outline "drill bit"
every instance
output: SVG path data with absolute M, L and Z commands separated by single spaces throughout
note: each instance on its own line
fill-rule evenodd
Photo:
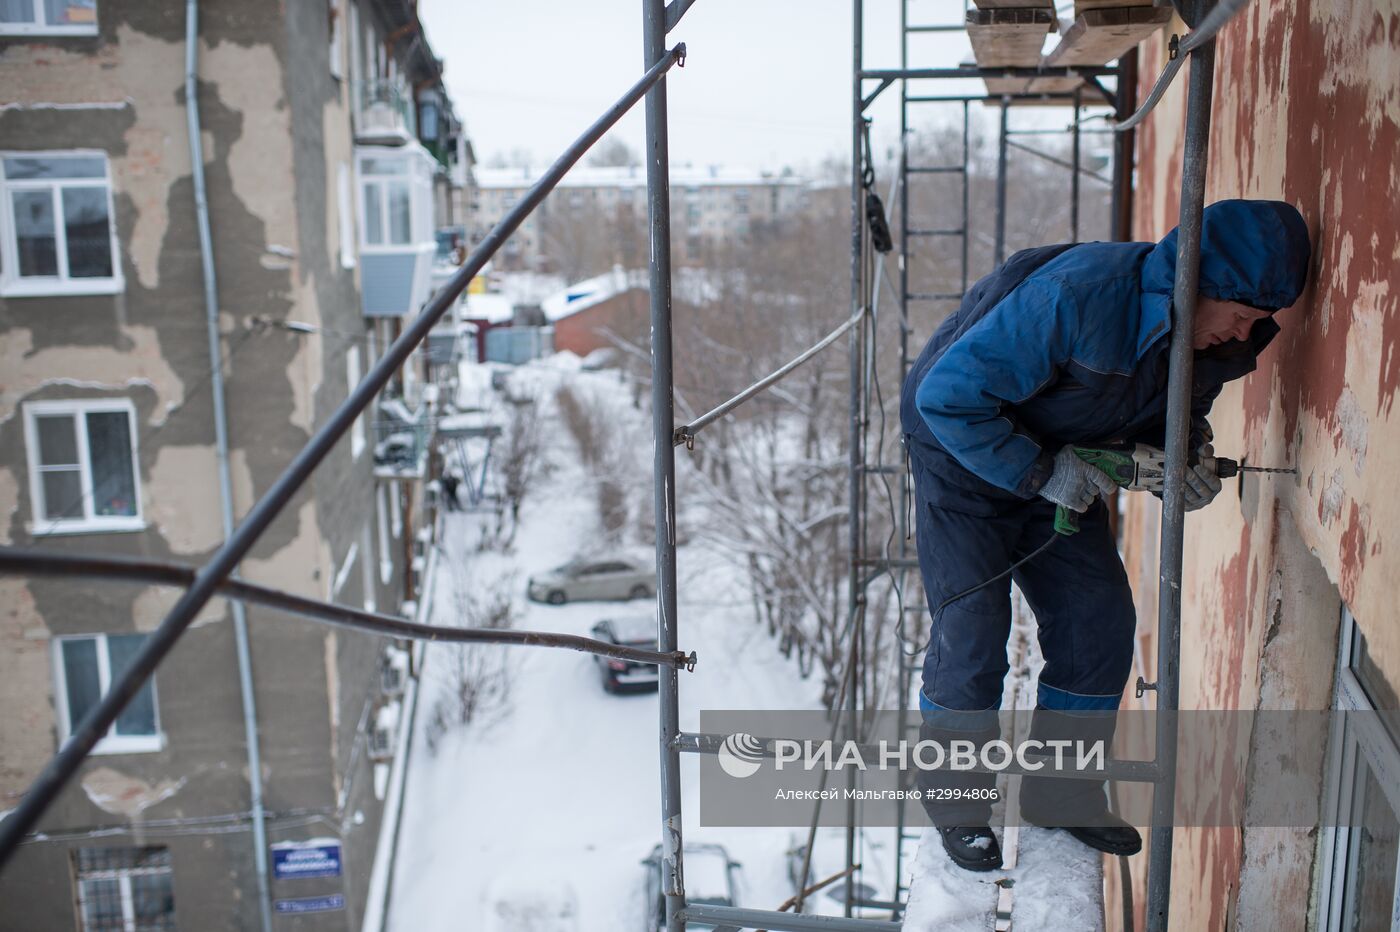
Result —
M 1215 459 L 1215 467 L 1216 475 L 1221 478 L 1231 478 L 1244 471 L 1264 473 L 1287 474 L 1297 474 L 1297 468 L 1263 467 L 1244 465 L 1232 459 L 1221 457 Z

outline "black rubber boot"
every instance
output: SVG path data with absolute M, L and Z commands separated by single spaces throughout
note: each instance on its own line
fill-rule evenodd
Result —
M 989 826 L 959 827 L 937 826 L 945 850 L 953 862 L 966 870 L 982 872 L 1000 869 L 1003 865 L 1002 853 L 996 837 Z

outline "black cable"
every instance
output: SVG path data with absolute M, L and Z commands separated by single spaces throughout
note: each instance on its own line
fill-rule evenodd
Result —
M 936 621 L 942 610 L 951 604 L 988 586 L 997 581 L 1006 577 L 1028 561 L 1039 555 L 1049 548 L 1062 536 L 1059 532 L 1054 532 L 1048 540 L 1034 551 L 1014 563 L 1005 570 L 943 601 L 932 612 L 931 621 Z M 916 656 L 924 651 L 928 645 L 926 641 L 909 655 Z

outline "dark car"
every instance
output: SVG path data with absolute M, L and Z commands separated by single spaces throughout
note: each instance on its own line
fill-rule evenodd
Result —
M 600 671 L 604 690 L 610 693 L 626 691 L 653 691 L 658 688 L 659 678 L 657 665 L 594 655 L 594 659 Z M 615 644 L 655 651 L 658 645 L 656 620 L 649 616 L 634 616 L 615 619 L 604 619 L 591 628 L 593 638 Z
M 731 859 L 723 846 L 716 844 L 702 844 L 686 843 L 683 850 L 683 865 L 687 903 L 723 906 L 738 906 L 738 873 L 742 864 Z M 646 870 L 647 932 L 665 932 L 665 901 L 661 891 L 661 847 L 659 843 L 642 863 Z M 686 930 L 715 929 L 715 925 L 710 922 L 686 922 Z

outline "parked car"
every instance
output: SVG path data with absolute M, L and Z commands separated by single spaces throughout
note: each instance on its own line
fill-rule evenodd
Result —
M 715 844 L 685 843 L 683 851 L 686 898 L 688 903 L 727 906 L 737 906 L 741 864 L 731 859 L 723 846 Z M 646 898 L 648 914 L 647 932 L 664 932 L 666 927 L 664 897 L 661 891 L 661 845 L 657 844 L 642 863 L 646 870 Z M 686 922 L 686 930 L 715 929 L 715 924 L 702 922 Z
M 613 693 L 623 691 L 652 691 L 658 688 L 659 674 L 657 665 L 594 655 L 594 659 L 601 674 L 603 687 L 606 692 Z M 655 651 L 658 644 L 656 620 L 650 616 L 631 616 L 615 619 L 605 619 L 594 625 L 591 631 L 593 637 L 610 643 Z
M 631 557 L 606 556 L 599 558 L 580 558 L 528 580 L 527 593 L 530 599 L 560 605 L 568 601 L 591 600 L 625 600 L 654 597 L 655 593 L 654 567 Z

